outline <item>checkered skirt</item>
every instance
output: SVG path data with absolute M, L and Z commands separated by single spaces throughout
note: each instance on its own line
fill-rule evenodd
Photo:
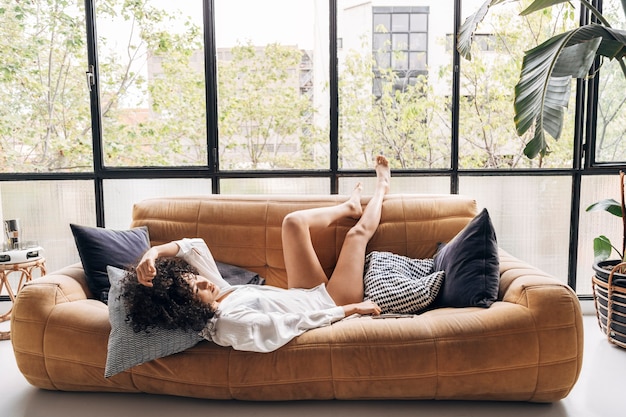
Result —
M 395 313 L 414 314 L 430 305 L 436 297 L 443 282 L 445 275 L 444 271 L 433 271 L 434 264 L 433 259 L 414 259 L 389 252 L 373 251 L 366 255 L 364 278 L 364 298 L 375 302 L 381 309 L 383 313 Z

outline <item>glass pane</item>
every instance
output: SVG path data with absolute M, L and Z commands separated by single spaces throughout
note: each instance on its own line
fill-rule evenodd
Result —
M 328 3 L 313 0 L 299 1 L 215 0 L 216 42 L 218 53 L 218 108 L 219 116 L 220 168 L 227 170 L 284 169 L 329 168 L 329 113 L 328 22 L 329 16 Z
M 410 40 L 409 49 L 413 51 L 426 51 L 427 49 L 427 35 L 425 34 L 420 33 L 416 34 L 411 34 L 410 36 Z
M 392 174 L 390 194 L 450 194 L 450 180 L 448 176 L 408 177 L 397 177 Z M 367 177 L 348 177 L 340 178 L 339 183 L 339 194 L 346 195 L 350 195 L 356 184 L 360 181 L 363 185 L 362 195 L 367 196 L 372 195 L 375 189 L 376 183 L 374 175 Z
M 624 139 L 626 135 L 626 101 L 623 96 L 626 89 L 626 76 L 617 61 L 605 59 L 599 73 L 598 114 L 596 128 L 596 151 L 595 160 L 601 162 L 626 162 L 626 143 Z M 603 15 L 610 21 L 612 28 L 624 30 L 626 26 L 622 7 L 623 3 L 615 0 L 604 0 L 603 5 Z
M 427 19 L 428 14 L 424 13 L 413 13 L 410 17 L 410 26 L 412 32 L 427 32 L 428 28 L 428 17 Z
M 397 13 L 392 15 L 392 32 L 407 32 L 409 29 L 409 14 L 401 14 Z
M 85 15 L 83 2 L 38 1 L 2 2 L 0 32 L 0 102 L 2 106 L 0 113 L 0 172 L 72 172 L 92 170 L 91 124 L 89 100 L 85 82 L 86 59 L 86 44 Z
M 480 211 L 486 206 L 496 230 L 498 245 L 512 255 L 552 275 L 564 283 L 568 282 L 569 243 L 571 200 L 571 177 L 531 177 L 527 176 L 501 177 L 462 177 L 460 179 L 460 193 L 476 199 Z
M 204 57 L 202 18 L 202 1 L 198 0 L 171 3 L 164 0 L 148 0 L 141 2 L 116 2 L 113 6 L 106 2 L 97 2 L 98 47 L 100 68 L 99 78 L 105 166 L 154 166 L 207 165 Z
M 392 47 L 393 51 L 400 51 L 407 50 L 409 46 L 408 45 L 408 34 L 392 34 Z
M 409 55 L 409 67 L 417 71 L 422 71 L 426 70 L 426 54 L 422 52 L 418 52 L 418 53 L 411 52 Z M 413 74 L 410 75 L 413 76 Z
M 539 168 L 572 167 L 574 125 L 575 95 L 573 89 L 560 139 L 555 141 L 548 138 L 551 153 L 543 158 L 528 159 L 523 153 L 525 146 L 534 136 L 531 128 L 522 138 L 517 135 L 514 119 L 514 90 L 518 81 L 524 53 L 549 37 L 577 25 L 577 15 L 572 12 L 569 4 L 555 6 L 527 16 L 519 16 L 522 5 L 518 2 L 499 4 L 491 10 L 484 22 L 478 27 L 479 37 L 473 48 L 471 61 L 461 60 L 460 136 L 459 166 L 466 169 L 487 168 Z M 481 0 L 463 1 L 463 18 L 479 9 Z M 486 39 L 492 41 L 485 44 Z
M 330 181 L 326 178 L 251 178 L 249 179 L 223 179 L 220 183 L 220 194 L 273 194 L 278 195 L 282 194 L 289 195 L 313 195 L 317 194 L 326 195 L 330 193 Z
M 373 26 L 375 32 L 389 32 L 391 28 L 391 14 L 381 13 L 375 13 L 373 16 Z
M 370 2 L 356 4 L 340 0 L 338 4 L 338 35 L 343 41 L 343 48 L 338 53 L 339 69 L 339 168 L 344 169 L 368 169 L 375 155 L 382 152 L 389 158 L 393 169 L 450 168 L 451 119 L 450 106 L 452 75 L 452 52 L 445 47 L 446 36 L 454 30 L 453 13 L 454 5 L 452 0 L 445 0 L 427 8 L 423 7 L 424 2 L 416 0 L 403 3 L 401 8 L 373 7 Z M 380 12 L 389 13 L 407 24 L 408 13 L 421 14 L 420 23 L 406 27 L 400 32 L 392 34 L 394 45 L 391 68 L 380 50 L 380 41 L 374 42 L 372 37 L 381 29 L 379 24 Z M 419 33 L 425 43 L 420 49 L 424 51 L 421 55 L 407 54 L 408 40 L 407 35 L 414 36 Z
M 17 181 L 15 182 L 0 182 L 0 220 L 19 219 L 23 240 L 35 242 L 42 247 L 48 272 L 52 272 L 66 266 L 80 261 L 69 225 L 71 223 L 89 226 L 96 226 L 95 209 L 95 202 L 92 181 Z
M 132 221 L 132 211 L 134 203 L 150 198 L 212 194 L 211 179 L 191 178 L 180 179 L 137 179 L 115 180 L 105 180 L 103 184 L 104 189 L 105 223 L 106 227 L 120 230 L 127 229 Z
M 580 206 L 580 220 L 578 243 L 577 282 L 576 293 L 581 294 L 592 294 L 591 280 L 593 275 L 592 265 L 594 261 L 593 239 L 603 234 L 611 241 L 613 245 L 621 250 L 622 242 L 622 223 L 620 218 L 603 211 L 591 212 L 586 212 L 586 208 L 593 203 L 610 198 L 620 201 L 620 195 L 619 174 L 608 176 L 584 176 L 582 180 Z M 618 252 L 613 251 L 610 258 L 615 259 L 619 258 Z
M 391 51 L 391 35 L 386 33 L 374 33 L 373 38 L 373 45 L 374 51 Z

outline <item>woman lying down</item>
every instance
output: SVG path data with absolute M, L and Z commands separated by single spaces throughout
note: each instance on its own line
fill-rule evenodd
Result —
M 151 328 L 180 329 L 198 331 L 207 339 L 221 346 L 230 346 L 237 350 L 269 352 L 277 349 L 305 331 L 327 325 L 354 314 L 379 316 L 382 310 L 373 300 L 364 300 L 364 271 L 367 245 L 380 223 L 383 199 L 389 189 L 390 173 L 387 160 L 379 155 L 376 166 L 377 181 L 374 194 L 364 210 L 360 207 L 361 185 L 356 186 L 350 198 L 340 205 L 296 211 L 286 215 L 282 225 L 282 241 L 289 289 L 262 285 L 242 285 L 232 286 L 223 279 L 207 246 L 202 239 L 186 239 L 152 247 L 144 255 L 136 267 L 125 278 L 122 289 L 122 297 L 129 311 L 129 318 L 136 333 Z M 358 222 L 347 233 L 331 278 L 327 278 L 313 248 L 310 233 L 311 228 L 327 227 L 332 223 L 344 217 L 359 218 Z

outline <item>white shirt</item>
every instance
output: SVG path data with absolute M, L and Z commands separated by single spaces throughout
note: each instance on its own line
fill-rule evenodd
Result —
M 336 305 L 328 293 L 324 284 L 311 289 L 286 289 L 270 286 L 248 285 L 231 286 L 221 276 L 207 246 L 202 239 L 185 239 L 177 242 L 180 248 L 178 255 L 197 268 L 201 274 L 216 284 L 223 293 L 231 293 L 220 302 L 215 314 L 202 332 L 203 337 L 221 346 L 230 346 L 238 350 L 261 352 L 270 352 L 279 348 L 297 336 L 308 330 L 329 325 L 346 317 L 343 308 Z
M 186 238 L 175 242 L 179 247 L 179 251 L 176 256 L 182 258 L 188 263 L 198 269 L 200 275 L 206 278 L 217 286 L 220 290 L 220 295 L 233 289 L 231 285 L 226 281 L 222 277 L 210 251 L 203 239 L 199 238 L 192 239 Z

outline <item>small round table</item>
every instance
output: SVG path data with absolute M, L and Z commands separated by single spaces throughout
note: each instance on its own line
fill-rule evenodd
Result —
M 32 274 L 34 269 L 39 269 L 41 276 L 46 275 L 45 258 L 39 257 L 28 261 L 8 264 L 0 264 L 0 295 L 5 287 L 6 288 L 10 301 L 11 305 L 9 309 L 6 313 L 0 315 L 0 323 L 10 319 L 13 306 L 16 297 L 23 285 L 32 280 Z M 19 273 L 20 275 L 16 293 L 13 292 L 9 280 L 9 275 L 13 273 Z M 5 332 L 0 332 L 0 340 L 6 340 L 10 339 L 10 331 Z

